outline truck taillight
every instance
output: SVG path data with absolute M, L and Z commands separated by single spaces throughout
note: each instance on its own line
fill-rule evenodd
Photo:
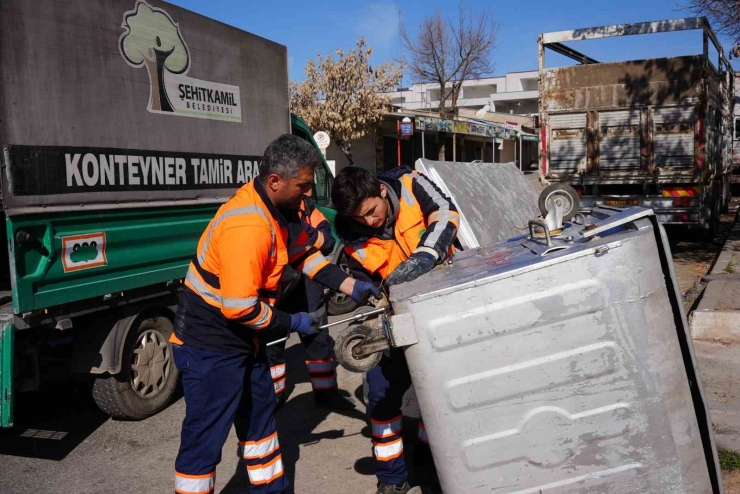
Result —
M 547 157 L 546 126 L 542 122 L 541 131 L 541 172 L 543 175 L 547 175 Z
M 681 197 L 673 200 L 673 206 L 676 207 L 691 207 L 694 200 L 695 199 L 693 199 L 689 197 Z

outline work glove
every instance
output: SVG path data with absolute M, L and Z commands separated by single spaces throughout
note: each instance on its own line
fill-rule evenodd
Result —
M 397 266 L 397 268 L 387 277 L 386 284 L 390 286 L 412 281 L 416 279 L 420 276 L 430 271 L 434 266 L 437 260 L 433 255 L 427 252 L 415 252 L 406 260 Z
M 314 316 L 305 312 L 295 313 L 290 315 L 290 332 L 297 332 L 302 335 L 307 336 L 319 333 L 317 326 L 317 322 Z
M 381 295 L 380 290 L 374 283 L 358 280 L 356 280 L 352 291 L 351 297 L 353 301 L 360 305 L 365 305 L 371 295 L 379 299 Z

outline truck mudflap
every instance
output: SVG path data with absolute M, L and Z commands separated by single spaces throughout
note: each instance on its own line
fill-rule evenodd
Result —
M 537 232 L 455 255 L 451 262 L 412 282 L 392 287 L 391 341 L 402 343 L 444 493 L 454 494 L 488 489 L 505 494 L 559 491 L 620 494 L 633 492 L 720 493 L 724 492 L 711 423 L 664 230 L 651 210 L 640 208 L 595 208 L 585 224 L 566 226 L 561 233 L 537 236 Z
M 12 322 L 12 316 L 8 315 L 0 315 L 0 427 L 13 427 L 13 407 L 14 403 L 13 398 L 14 360 L 14 333 L 15 329 Z

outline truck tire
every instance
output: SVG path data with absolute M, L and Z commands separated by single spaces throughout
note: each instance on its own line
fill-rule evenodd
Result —
M 566 184 L 557 183 L 550 185 L 543 190 L 539 196 L 538 205 L 541 213 L 545 218 L 548 213 L 548 208 L 554 204 L 560 204 L 563 208 L 563 221 L 570 221 L 578 212 L 580 204 L 580 199 L 576 190 L 572 187 Z
M 168 341 L 173 331 L 173 325 L 169 318 L 160 316 L 139 319 L 128 331 L 124 345 L 121 366 L 121 371 L 117 374 L 97 377 L 93 385 L 93 398 L 100 409 L 116 419 L 131 420 L 142 420 L 159 412 L 167 406 L 176 389 L 180 373 L 175 366 L 171 346 Z
M 331 291 L 327 306 L 328 315 L 343 315 L 354 311 L 359 306 L 350 297 L 342 293 Z M 340 251 L 337 264 L 345 273 L 350 274 L 349 269 L 346 262 L 346 258 L 344 253 Z
M 712 241 L 716 236 L 719 230 L 720 224 L 721 199 L 716 195 L 712 202 L 711 210 L 709 212 L 709 218 L 701 232 L 701 237 L 703 241 Z

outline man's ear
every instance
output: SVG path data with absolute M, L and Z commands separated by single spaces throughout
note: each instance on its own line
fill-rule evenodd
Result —
M 380 183 L 380 192 L 381 198 L 385 199 L 387 195 L 387 190 L 385 184 Z
M 267 178 L 266 185 L 271 191 L 275 192 L 278 190 L 280 181 L 280 177 L 276 174 L 270 174 Z

